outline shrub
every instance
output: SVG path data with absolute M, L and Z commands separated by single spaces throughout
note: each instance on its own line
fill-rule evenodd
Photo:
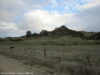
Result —
M 31 31 L 27 31 L 26 33 L 26 37 L 29 38 L 33 35 L 32 34 Z

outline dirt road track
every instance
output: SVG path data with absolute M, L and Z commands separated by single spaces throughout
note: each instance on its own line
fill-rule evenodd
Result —
M 11 74 L 3 74 L 6 75 L 42 75 L 42 73 L 41 72 L 37 72 L 39 71 L 34 68 L 31 68 L 31 67 L 23 64 L 19 62 L 18 61 L 11 58 L 6 57 L 2 55 L 0 55 L 0 68 L 3 72 L 0 73 L 13 73 Z

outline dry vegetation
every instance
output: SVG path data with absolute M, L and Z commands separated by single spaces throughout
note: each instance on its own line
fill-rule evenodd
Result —
M 45 45 L 21 45 L 23 46 L 16 44 L 17 45 L 8 44 L 10 45 L 5 44 L 7 45 L 0 46 L 0 50 L 1 50 L 0 54 L 4 55 L 10 58 L 13 58 L 21 62 L 26 65 L 30 65 L 32 67 L 36 67 L 43 70 L 48 73 L 52 75 L 56 74 L 56 75 L 60 74 L 61 75 L 67 75 L 65 74 L 72 75 L 98 75 L 100 74 L 99 70 L 100 72 L 100 49 L 99 45 L 88 45 L 84 46 L 80 45 L 70 46 L 61 46 Z

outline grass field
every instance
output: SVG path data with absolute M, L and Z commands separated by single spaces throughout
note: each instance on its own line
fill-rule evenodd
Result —
M 43 38 L 35 39 L 30 39 L 22 41 L 17 41 L 11 42 L 11 41 L 0 43 L 0 54 L 17 60 L 25 65 L 29 65 L 29 66 L 38 68 L 43 70 L 49 74 L 54 75 L 100 75 L 100 46 L 97 42 L 99 41 L 87 40 L 83 40 L 79 38 L 73 39 L 72 38 L 72 37 L 64 39 L 66 38 L 64 37 L 56 39 L 52 38 L 51 39 L 44 37 Z

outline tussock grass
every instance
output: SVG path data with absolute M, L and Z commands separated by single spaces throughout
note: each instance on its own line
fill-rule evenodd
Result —
M 0 68 L 0 75 L 4 75 L 1 73 L 3 72 Z
M 18 44 L 23 45 L 23 44 L 26 45 L 55 45 L 60 46 L 73 45 L 95 45 L 93 44 L 99 45 L 100 44 L 100 40 L 90 40 L 84 39 L 77 37 L 67 36 L 63 36 L 61 37 L 41 37 L 36 39 L 32 38 L 30 39 L 26 39 L 22 41 L 8 41 L 10 40 L 6 41 L 0 42 L 1 46 L 3 43 L 4 45 L 7 44 L 11 44 L 14 45 L 12 44 L 18 45 L 16 44 L 20 45 Z
M 100 73 L 99 74 L 100 66 L 100 47 L 96 45 L 87 45 L 85 46 L 81 45 L 75 46 L 77 45 L 67 46 L 60 46 L 56 45 L 58 46 L 48 45 L 32 45 L 34 46 L 28 45 L 11 45 L 7 46 L 0 46 L 0 49 L 4 49 L 0 51 L 0 54 L 4 55 L 10 58 L 13 58 L 21 62 L 26 65 L 28 65 L 32 67 L 40 67 L 38 68 L 43 69 L 51 74 L 56 74 L 54 73 L 60 74 L 62 75 L 63 73 L 71 75 L 99 75 Z M 10 47 L 14 47 L 13 51 L 9 50 Z

